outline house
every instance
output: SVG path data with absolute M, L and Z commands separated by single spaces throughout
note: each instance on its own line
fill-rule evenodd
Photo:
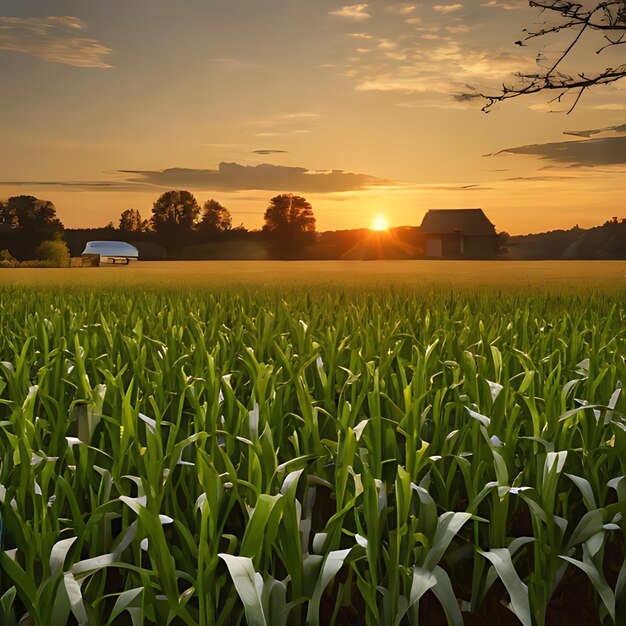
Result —
M 452 210 L 429 210 L 424 217 L 419 232 L 423 241 L 426 258 L 463 259 L 479 259 L 492 258 L 498 253 L 498 237 L 494 226 L 481 209 L 456 209 Z
M 138 260 L 139 254 L 137 248 L 125 242 L 115 241 L 92 241 L 87 243 L 85 248 L 82 254 L 83 264 L 99 265 L 108 264 L 122 264 L 127 265 Z

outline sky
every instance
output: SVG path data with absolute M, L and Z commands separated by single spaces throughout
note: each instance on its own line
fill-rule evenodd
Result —
M 283 192 L 301 193 L 312 203 L 319 230 L 369 227 L 377 214 L 384 214 L 391 226 L 418 225 L 429 208 L 483 208 L 498 229 L 516 234 L 599 224 L 614 216 L 626 216 L 624 174 L 626 163 L 626 86 L 616 85 L 589 92 L 569 116 L 567 102 L 549 104 L 545 94 L 508 101 L 486 115 L 477 101 L 460 102 L 454 97 L 474 89 L 493 92 L 516 71 L 534 71 L 565 44 L 555 38 L 523 48 L 515 45 L 524 31 L 544 19 L 523 0 L 429 0 L 406 2 L 379 0 L 352 4 L 347 0 L 1 0 L 0 5 L 0 138 L 0 199 L 24 193 L 54 201 L 65 227 L 94 227 L 117 221 L 122 210 L 136 208 L 149 218 L 153 202 L 167 189 L 190 189 L 201 203 L 212 197 L 231 209 L 234 223 L 259 228 L 270 197 Z M 593 54 L 595 42 L 585 42 L 573 63 L 592 70 L 594 62 L 610 65 L 615 51 Z

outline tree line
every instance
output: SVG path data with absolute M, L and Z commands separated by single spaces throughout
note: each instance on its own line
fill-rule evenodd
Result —
M 187 246 L 230 238 L 249 232 L 243 225 L 234 227 L 231 212 L 217 200 L 211 198 L 201 206 L 191 192 L 184 190 L 171 190 L 162 194 L 153 204 L 149 218 L 144 218 L 138 209 L 132 208 L 124 210 L 121 214 L 116 228 L 112 222 L 106 227 L 159 244 L 174 256 Z M 25 195 L 12 197 L 0 204 L 0 250 L 6 249 L 11 255 L 19 259 L 33 259 L 42 243 L 47 241 L 62 242 L 65 230 L 64 226 L 56 214 L 56 207 L 52 202 Z M 290 193 L 282 193 L 271 198 L 264 214 L 264 221 L 261 233 L 277 253 L 289 253 L 315 241 L 316 222 L 312 206 L 304 197 Z
M 168 250 L 175 252 L 192 243 L 201 240 L 213 241 L 230 233 L 245 233 L 249 231 L 243 226 L 233 227 L 232 215 L 228 209 L 215 199 L 207 200 L 201 207 L 192 193 L 184 190 L 174 190 L 163 193 L 153 204 L 151 217 L 145 220 L 138 209 L 127 209 L 120 215 L 118 229 L 130 233 L 154 233 L 154 239 Z M 288 250 L 313 241 L 316 230 L 316 221 L 311 204 L 302 196 L 289 193 L 285 193 L 272 197 L 265 212 L 262 231 L 276 248 Z
M 232 229 L 232 217 L 230 211 L 215 199 L 207 200 L 201 208 L 193 194 L 183 190 L 172 190 L 161 195 L 153 205 L 151 219 L 143 220 L 138 209 L 127 209 L 121 215 L 119 221 L 119 229 L 130 231 L 181 232 L 196 230 L 214 234 L 225 232 Z M 271 199 L 264 215 L 264 231 L 287 235 L 314 232 L 316 223 L 311 204 L 304 197 L 288 193 L 275 196 Z

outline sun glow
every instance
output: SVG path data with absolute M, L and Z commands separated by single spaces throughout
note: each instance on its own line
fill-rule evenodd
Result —
M 372 221 L 371 230 L 378 231 L 385 231 L 389 229 L 388 221 L 385 215 L 381 214 L 377 214 Z

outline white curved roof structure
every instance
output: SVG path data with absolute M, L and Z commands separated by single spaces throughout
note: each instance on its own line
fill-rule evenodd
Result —
M 137 259 L 139 255 L 137 248 L 125 242 L 113 241 L 92 241 L 87 243 L 85 249 L 82 253 L 84 255 L 99 255 L 102 257 L 116 257 L 132 259 Z

